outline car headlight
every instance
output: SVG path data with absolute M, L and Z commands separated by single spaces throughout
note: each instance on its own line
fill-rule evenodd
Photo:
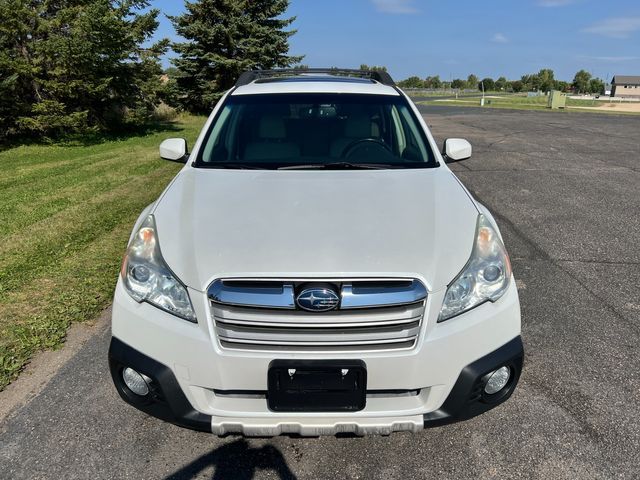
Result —
M 484 215 L 479 215 L 476 229 L 475 240 L 471 256 L 464 268 L 447 289 L 442 307 L 438 318 L 438 322 L 444 321 L 473 308 L 487 301 L 496 301 L 507 291 L 512 275 L 511 267 L 508 255 L 499 235 L 490 222 Z
M 154 217 L 150 214 L 144 221 L 133 237 L 129 245 L 122 265 L 121 274 L 124 286 L 128 293 L 138 302 L 147 302 L 161 309 L 192 322 L 196 322 L 196 317 L 186 287 L 179 281 L 166 264 L 162 257 L 158 241 Z

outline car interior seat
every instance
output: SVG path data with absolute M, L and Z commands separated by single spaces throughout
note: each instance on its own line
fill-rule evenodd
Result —
M 285 122 L 281 115 L 263 115 L 259 120 L 257 135 L 258 138 L 246 145 L 244 156 L 244 160 L 257 161 L 263 161 L 292 158 L 300 157 L 300 149 L 296 144 L 288 141 L 287 136 Z

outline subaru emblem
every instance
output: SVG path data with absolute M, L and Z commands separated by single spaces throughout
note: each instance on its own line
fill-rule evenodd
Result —
M 300 308 L 308 311 L 317 312 L 329 311 L 336 308 L 339 303 L 339 297 L 333 290 L 326 288 L 309 288 L 302 291 L 296 298 L 296 303 Z

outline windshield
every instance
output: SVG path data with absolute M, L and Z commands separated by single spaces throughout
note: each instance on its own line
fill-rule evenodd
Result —
M 196 162 L 196 167 L 215 168 L 305 169 L 312 168 L 426 168 L 438 165 L 421 127 L 404 97 L 396 96 L 353 94 L 271 94 L 267 95 L 230 95 L 208 131 Z

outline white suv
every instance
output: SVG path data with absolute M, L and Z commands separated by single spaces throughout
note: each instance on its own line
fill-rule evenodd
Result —
M 330 70 L 247 71 L 217 104 L 190 154 L 183 139 L 168 139 L 159 147 L 162 158 L 186 164 L 155 203 L 145 208 L 135 225 L 115 293 L 109 359 L 114 384 L 124 400 L 142 411 L 181 426 L 212 432 L 267 436 L 282 434 L 318 435 L 351 432 L 359 435 L 418 430 L 476 416 L 507 400 L 517 384 L 523 364 L 519 300 L 508 257 L 495 221 L 485 207 L 474 200 L 445 164 L 471 157 L 471 146 L 463 139 L 447 139 L 442 155 L 417 109 L 385 72 Z

